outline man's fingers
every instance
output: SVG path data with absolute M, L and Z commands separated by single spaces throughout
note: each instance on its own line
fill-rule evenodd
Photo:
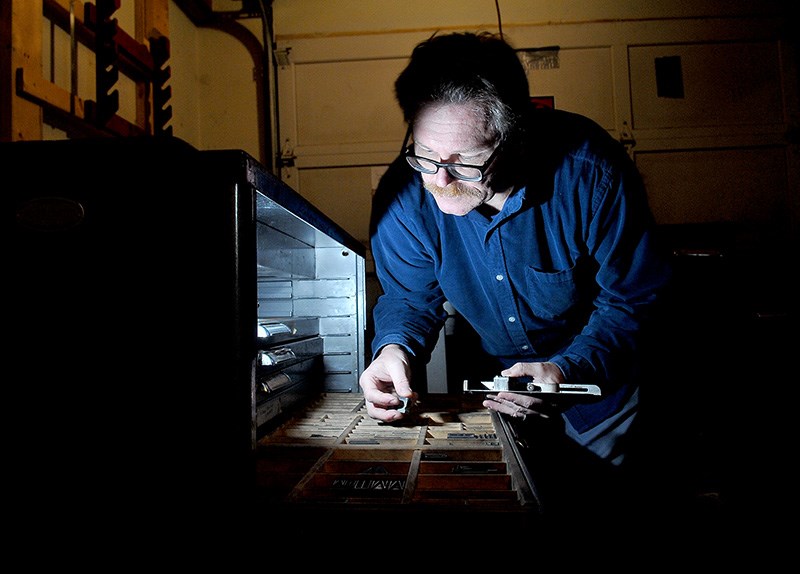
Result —
M 510 393 L 500 393 L 496 395 L 487 395 L 487 400 L 483 402 L 484 406 L 491 409 L 505 414 L 515 418 L 525 418 L 530 415 L 535 415 L 544 418 L 549 418 L 549 414 L 542 412 L 547 410 L 547 404 L 538 398 Z

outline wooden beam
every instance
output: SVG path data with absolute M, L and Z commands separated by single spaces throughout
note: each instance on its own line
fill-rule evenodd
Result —
M 146 43 L 150 38 L 161 37 L 169 37 L 169 5 L 168 0 L 141 0 L 137 7 L 137 22 L 136 39 L 142 43 Z
M 85 119 L 84 103 L 78 95 L 73 96 L 66 90 L 38 75 L 27 72 L 22 68 L 17 68 L 16 73 L 16 81 L 17 95 L 37 104 L 45 104 L 59 109 L 64 112 L 71 113 L 79 119 Z
M 159 68 L 159 64 L 153 56 L 155 52 L 153 42 L 169 38 L 169 13 L 168 0 L 140 0 L 136 5 L 135 40 L 143 45 L 149 46 L 149 52 L 151 59 L 151 77 L 152 83 L 140 83 L 137 87 L 137 106 L 136 110 L 137 124 L 149 127 L 148 131 L 154 134 L 158 128 L 158 122 L 156 118 L 159 112 L 155 99 L 159 89 L 158 80 L 162 72 Z
M 42 35 L 43 23 L 42 0 L 8 0 L 0 4 L 0 17 L 2 38 L 11 39 L 8 43 L 3 42 L 0 69 L 2 76 L 0 80 L 0 135 L 1 141 L 36 140 L 42 139 L 42 109 L 30 100 L 18 96 L 15 84 L 17 70 L 26 68 L 40 70 L 42 65 Z
M 38 105 L 49 113 L 62 119 L 67 116 L 71 116 L 70 126 L 73 133 L 79 133 L 113 135 L 126 137 L 144 135 L 148 133 L 144 128 L 131 123 L 117 115 L 112 116 L 104 127 L 100 128 L 95 126 L 96 104 L 91 100 L 84 101 L 56 85 L 34 74 L 27 73 L 22 69 L 18 69 L 16 81 L 19 96 L 23 97 Z

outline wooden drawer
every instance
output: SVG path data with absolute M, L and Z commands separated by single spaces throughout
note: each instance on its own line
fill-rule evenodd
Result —
M 418 515 L 427 511 L 453 510 L 525 515 L 537 515 L 539 508 L 534 488 L 520 464 L 519 455 L 507 425 L 499 415 L 484 408 L 473 397 L 452 397 L 426 398 L 413 415 L 400 424 L 381 423 L 368 417 L 361 395 L 328 393 L 322 395 L 302 411 L 258 441 L 257 458 L 259 499 L 271 502 L 293 517 L 314 510 L 318 519 L 323 511 L 328 518 L 331 512 L 350 516 L 359 511 L 408 513 Z

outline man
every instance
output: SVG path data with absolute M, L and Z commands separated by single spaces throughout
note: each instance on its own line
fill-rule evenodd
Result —
M 373 204 L 371 247 L 383 292 L 374 308 L 373 360 L 359 379 L 370 417 L 388 422 L 401 420 L 399 397 L 415 398 L 413 370 L 427 361 L 447 315 L 442 305 L 448 301 L 479 335 L 484 359 L 469 355 L 477 373 L 493 372 L 555 390 L 565 383 L 598 385 L 603 393 L 596 400 L 571 402 L 508 392 L 489 395 L 483 405 L 529 425 L 545 420 L 589 458 L 611 467 L 620 466 L 627 455 L 628 435 L 639 411 L 639 379 L 646 328 L 669 275 L 667 263 L 654 246 L 652 218 L 640 177 L 621 145 L 589 119 L 564 111 L 537 109 L 530 102 L 527 75 L 514 49 L 501 38 L 486 33 L 437 35 L 417 46 L 394 86 L 408 129 L 404 150 L 382 178 Z

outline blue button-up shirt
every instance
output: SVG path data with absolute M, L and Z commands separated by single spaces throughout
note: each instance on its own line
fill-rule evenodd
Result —
M 377 274 L 383 291 L 373 310 L 374 329 L 373 352 L 390 343 L 401 344 L 426 361 L 447 314 L 442 306 L 446 300 L 478 331 L 484 350 L 507 366 L 519 361 L 551 361 L 561 368 L 568 382 L 598 384 L 606 397 L 598 403 L 575 407 L 566 414 L 577 430 L 587 429 L 616 411 L 633 390 L 640 330 L 669 275 L 666 260 L 654 246 L 652 218 L 639 174 L 620 144 L 598 125 L 579 115 L 550 110 L 533 112 L 529 132 L 538 143 L 531 147 L 526 173 L 497 215 L 489 217 L 475 210 L 464 216 L 445 215 L 422 186 L 421 176 L 398 157 L 381 180 L 373 206 L 371 245 Z

